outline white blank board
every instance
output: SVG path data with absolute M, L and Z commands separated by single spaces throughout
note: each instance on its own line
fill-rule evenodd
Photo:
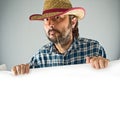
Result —
M 9 71 L 0 71 L 0 120 L 120 120 L 120 60 L 116 60 L 109 63 L 109 67 L 105 69 L 97 70 L 93 69 L 89 64 L 73 65 L 69 66 L 53 67 L 34 69 L 30 70 L 30 73 L 26 75 L 15 76 Z

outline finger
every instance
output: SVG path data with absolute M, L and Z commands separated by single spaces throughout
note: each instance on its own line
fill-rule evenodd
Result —
M 90 59 L 90 63 L 93 68 L 95 68 L 95 63 L 94 63 L 96 59 L 95 57 L 94 57 Z
M 90 57 L 86 57 L 86 62 L 87 64 L 90 63 Z
M 96 57 L 91 57 L 90 59 L 90 63 L 92 63 L 98 58 Z
M 95 63 L 94 63 L 96 59 L 96 57 L 92 57 L 90 60 L 91 65 L 94 69 L 95 67 Z
M 28 64 L 24 65 L 26 66 L 25 69 L 25 73 L 27 73 L 28 74 L 30 69 L 30 65 Z
M 95 69 L 99 69 L 100 68 L 99 61 L 96 59 L 94 62 L 94 67 Z
M 108 66 L 109 62 L 109 60 L 105 60 L 105 68 Z
M 23 64 L 19 65 L 21 66 L 21 74 L 25 74 L 25 65 Z
M 14 75 L 17 75 L 17 70 L 15 65 L 11 70 Z
M 100 59 L 99 62 L 100 69 L 101 68 L 105 68 L 105 60 Z
M 94 62 L 91 62 L 91 65 L 94 69 L 95 67 L 95 66 Z
M 21 66 L 19 65 L 16 66 L 18 76 L 20 73 L 21 75 Z

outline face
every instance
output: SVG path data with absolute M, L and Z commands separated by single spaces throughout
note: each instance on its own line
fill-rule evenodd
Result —
M 49 18 L 44 19 L 44 26 L 46 34 L 49 40 L 56 44 L 59 43 L 62 45 L 63 44 L 67 44 L 65 43 L 69 42 L 70 39 L 72 39 L 72 26 L 70 22 L 69 16 L 65 15 L 67 16 L 63 15 L 59 15 L 61 16 L 57 16 Z

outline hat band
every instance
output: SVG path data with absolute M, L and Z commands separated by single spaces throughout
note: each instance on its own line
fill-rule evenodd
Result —
M 43 14 L 55 12 L 64 12 L 68 10 L 69 9 L 51 9 L 43 11 Z

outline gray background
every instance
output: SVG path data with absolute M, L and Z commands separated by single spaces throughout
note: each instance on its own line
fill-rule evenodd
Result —
M 1 0 L 0 3 L 0 64 L 6 64 L 8 69 L 10 70 L 12 66 L 23 63 L 27 63 L 33 55 L 40 47 L 49 42 L 46 37 L 43 27 L 43 23 L 39 21 L 29 21 L 29 16 L 34 13 L 42 13 L 43 2 L 45 2 L 42 0 Z M 94 39 L 99 41 L 101 45 L 105 48 L 107 55 L 108 59 L 112 60 L 116 60 L 120 58 L 120 13 L 119 15 L 120 7 L 120 0 L 71 0 L 72 3 L 74 7 L 80 6 L 84 7 L 86 10 L 86 14 L 85 18 L 81 21 L 79 22 L 79 26 L 80 36 L 89 38 Z

